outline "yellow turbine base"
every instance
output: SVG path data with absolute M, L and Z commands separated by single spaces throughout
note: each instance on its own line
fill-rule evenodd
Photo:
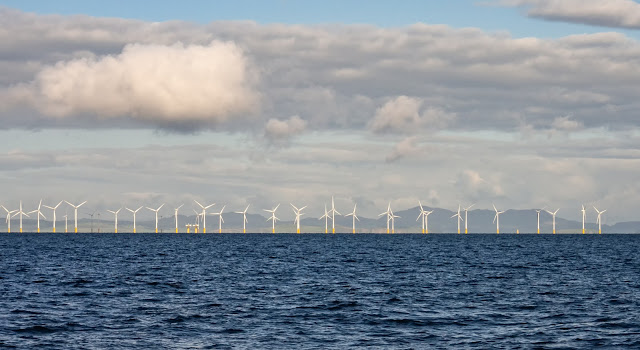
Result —
M 498 229 L 497 232 L 498 235 L 500 233 Z
M 57 232 L 56 231 L 56 229 L 54 226 L 53 228 L 53 233 Z
M 388 228 L 387 230 L 387 234 L 391 233 L 390 232 Z
M 540 234 L 540 230 L 538 228 L 537 233 L 538 234 Z
M 553 231 L 553 234 L 556 234 L 555 228 Z
M 354 228 L 352 231 L 353 235 L 354 234 L 356 233 Z
M 116 230 L 115 228 L 114 233 L 117 233 L 117 229 Z
M 469 229 L 465 228 L 465 234 L 468 234 L 468 230 Z
M 300 234 L 300 229 L 297 229 L 297 233 Z
M 221 229 L 219 229 L 219 233 L 222 233 Z
M 134 227 L 133 232 L 134 233 L 136 233 L 136 229 Z
M 76 228 L 74 229 L 76 234 L 78 231 L 77 227 L 74 227 Z
M 585 234 L 585 229 L 582 229 L 582 234 Z
M 425 230 L 425 234 L 428 234 L 428 230 Z
M 425 230 L 423 228 L 422 230 L 422 234 L 425 234 Z
M 272 233 L 275 234 L 275 229 L 272 228 Z
M 21 226 L 20 231 L 21 234 L 23 231 Z
M 335 234 L 335 228 L 332 228 L 332 234 Z
M 40 233 L 40 228 L 37 228 L 37 233 Z
M 206 228 L 203 228 L 202 233 L 206 233 Z
M 599 234 L 601 234 L 601 230 L 599 230 Z
M 393 231 L 390 233 L 394 234 L 395 232 L 395 230 L 391 230 Z
M 246 229 L 243 229 L 243 233 L 246 233 Z
M 175 233 L 178 233 L 178 228 L 176 227 Z

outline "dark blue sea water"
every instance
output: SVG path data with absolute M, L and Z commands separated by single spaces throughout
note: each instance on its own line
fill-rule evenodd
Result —
M 419 349 L 424 348 L 508 349 L 629 348 L 640 348 L 640 235 L 371 235 L 199 234 L 1 234 L 0 239 L 0 347 L 109 349 L 192 348 L 304 349 L 341 348 Z

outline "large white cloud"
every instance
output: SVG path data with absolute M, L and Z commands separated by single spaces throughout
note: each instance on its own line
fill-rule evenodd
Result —
M 60 118 L 82 115 L 139 120 L 155 126 L 178 126 L 203 124 L 216 125 L 226 123 L 232 118 L 256 114 L 259 104 L 259 94 L 255 88 L 257 76 L 241 49 L 231 42 L 214 41 L 207 45 L 185 45 L 178 43 L 171 45 L 133 44 L 125 46 L 121 54 L 81 58 L 60 62 L 42 69 L 31 83 L 14 88 L 37 107 L 43 115 Z
M 640 28 L 640 4 L 631 0 L 503 0 L 499 4 L 510 6 L 520 6 L 526 8 L 527 16 L 540 18 L 548 20 L 570 22 L 601 26 L 627 28 L 632 28 L 636 29 Z

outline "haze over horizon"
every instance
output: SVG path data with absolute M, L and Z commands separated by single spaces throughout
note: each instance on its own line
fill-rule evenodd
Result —
M 88 200 L 92 208 L 101 210 L 143 206 L 176 205 L 198 201 L 226 206 L 229 211 L 241 210 L 249 203 L 256 212 L 283 202 L 309 206 L 309 216 L 319 217 L 333 194 L 344 212 L 357 203 L 360 216 L 375 217 L 390 204 L 397 209 L 414 208 L 418 203 L 452 210 L 473 203 L 480 209 L 558 208 L 565 219 L 580 220 L 580 204 L 606 209 L 605 222 L 639 221 L 640 120 L 637 115 L 640 84 L 640 19 L 640 3 L 628 0 L 526 0 L 434 2 L 408 1 L 398 4 L 365 1 L 308 3 L 272 0 L 219 3 L 194 0 L 180 3 L 160 1 L 152 8 L 143 4 L 28 1 L 5 1 L 0 10 L 0 139 L 0 179 L 4 185 L 0 203 L 14 210 L 21 199 L 29 211 L 42 197 L 49 206 L 65 198 L 73 203 Z M 154 214 L 146 211 L 139 217 L 146 220 Z

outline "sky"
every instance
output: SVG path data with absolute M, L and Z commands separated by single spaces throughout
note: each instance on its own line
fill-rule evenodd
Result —
M 359 215 L 373 217 L 385 210 L 389 201 L 397 211 L 423 204 L 452 210 L 475 202 L 478 209 L 561 208 L 558 216 L 578 220 L 582 203 L 589 207 L 587 222 L 595 222 L 594 206 L 606 210 L 605 223 L 640 220 L 637 210 L 640 191 L 640 119 L 637 115 L 640 84 L 640 4 L 630 0 L 364 1 L 156 1 L 152 7 L 147 2 L 9 1 L 0 6 L 0 157 L 1 204 L 15 210 L 20 199 L 29 210 L 42 198 L 50 206 L 63 199 L 78 203 L 88 199 L 87 211 L 167 204 L 168 209 L 184 203 L 195 208 L 193 200 L 227 206 L 228 210 L 241 210 L 249 203 L 256 212 L 283 202 L 307 207 L 308 215 L 319 217 L 334 195 L 338 209 L 346 213 L 357 203 Z M 279 218 L 291 220 L 294 212 L 284 211 Z

